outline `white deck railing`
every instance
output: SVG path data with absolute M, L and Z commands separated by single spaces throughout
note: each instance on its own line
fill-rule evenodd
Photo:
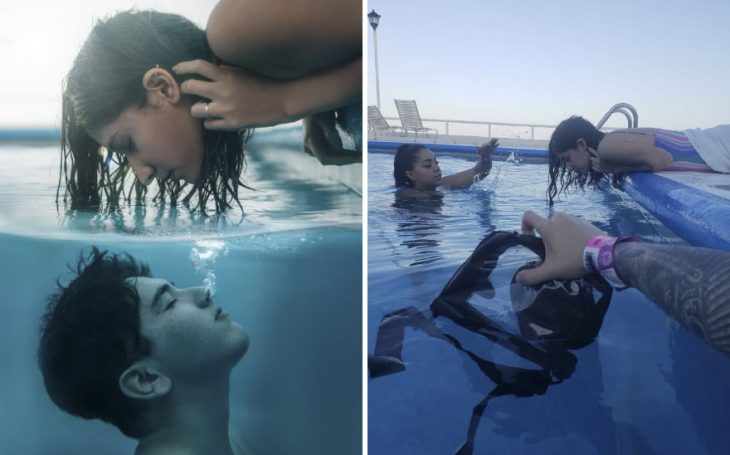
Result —
M 540 135 L 539 139 L 547 138 L 557 125 L 528 124 L 518 123 L 494 122 L 467 120 L 445 119 L 421 118 L 422 122 L 427 122 L 431 125 L 436 124 L 440 134 L 446 135 L 450 135 L 450 125 L 454 124 L 463 125 L 481 125 L 487 127 L 485 135 L 484 132 L 476 133 L 473 130 L 468 133 L 458 133 L 461 134 L 473 134 L 481 136 L 492 137 L 493 135 L 492 127 L 519 128 L 527 128 L 529 131 L 529 140 L 535 140 L 535 129 L 545 130 L 545 135 Z M 398 117 L 384 117 L 390 121 L 396 121 L 397 123 L 390 122 L 395 125 L 400 123 Z
M 450 125 L 463 125 L 486 126 L 486 135 L 484 130 L 477 127 L 473 128 L 469 128 L 469 132 L 459 132 L 454 134 L 461 135 L 471 135 L 487 137 L 493 137 L 493 127 L 503 128 L 503 132 L 496 132 L 497 137 L 505 134 L 504 129 L 522 129 L 529 132 L 529 138 L 520 134 L 518 136 L 522 139 L 533 141 L 538 140 L 548 140 L 557 125 L 498 122 L 449 119 L 421 118 L 422 122 L 429 123 L 429 126 L 436 126 L 440 135 L 450 136 Z M 394 126 L 400 126 L 400 121 L 399 117 L 386 116 L 385 118 Z M 609 131 L 623 127 L 602 127 L 601 131 Z M 513 136 L 507 132 L 506 136 Z M 538 133 L 536 138 L 536 129 Z

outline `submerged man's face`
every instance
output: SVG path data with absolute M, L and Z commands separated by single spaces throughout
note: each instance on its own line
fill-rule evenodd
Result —
M 202 122 L 192 117 L 188 103 L 181 103 L 174 105 L 167 103 L 159 107 L 126 108 L 114 121 L 91 134 L 94 139 L 108 149 L 122 153 L 126 156 L 138 180 L 145 185 L 151 183 L 156 176 L 165 179 L 182 180 L 191 183 L 199 181 L 203 161 L 204 147 L 202 135 Z
M 417 189 L 430 190 L 437 188 L 441 182 L 442 176 L 440 167 L 434 153 L 428 149 L 423 149 L 419 151 L 415 161 L 411 170 L 406 171 L 406 175 L 410 178 L 413 183 L 413 187 Z
M 248 347 L 249 341 L 248 336 L 239 325 L 231 321 L 228 316 L 221 308 L 214 304 L 207 290 L 201 287 L 180 289 L 165 279 L 143 277 L 129 278 L 134 285 L 140 298 L 139 310 L 141 322 L 141 335 L 150 341 L 152 346 L 150 356 L 169 377 L 176 378 L 183 376 L 196 375 L 206 371 L 211 373 L 230 370 L 244 355 Z

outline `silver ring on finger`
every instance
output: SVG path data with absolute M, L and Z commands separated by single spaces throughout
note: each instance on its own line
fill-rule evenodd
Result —
M 207 103 L 205 104 L 204 113 L 204 119 L 207 120 L 211 120 L 211 118 L 209 115 L 209 104 L 211 103 Z

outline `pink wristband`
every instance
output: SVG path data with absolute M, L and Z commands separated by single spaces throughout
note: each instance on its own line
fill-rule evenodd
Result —
M 589 272 L 598 273 L 613 287 L 619 291 L 628 287 L 619 276 L 615 268 L 614 248 L 617 243 L 629 241 L 640 242 L 639 237 L 623 237 L 599 236 L 593 236 L 587 243 L 584 249 L 583 258 L 584 268 Z

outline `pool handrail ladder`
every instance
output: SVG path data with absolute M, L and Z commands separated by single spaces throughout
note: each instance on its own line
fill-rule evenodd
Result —
M 610 108 L 607 112 L 596 125 L 596 128 L 600 130 L 606 122 L 612 115 L 617 113 L 622 114 L 625 116 L 628 122 L 628 127 L 629 129 L 638 127 L 638 114 L 635 108 L 629 103 L 622 102 L 616 104 Z

